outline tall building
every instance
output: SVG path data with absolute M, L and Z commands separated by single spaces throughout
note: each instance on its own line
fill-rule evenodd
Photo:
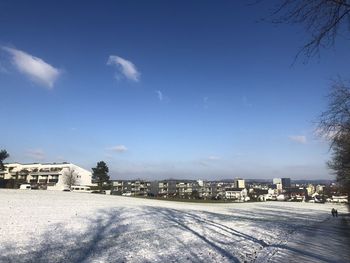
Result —
M 274 178 L 273 180 L 273 184 L 276 185 L 278 184 L 282 184 L 282 182 L 281 178 Z
M 290 188 L 291 186 L 291 179 L 289 178 L 281 178 L 282 183 L 282 187 L 285 188 Z
M 245 188 L 245 180 L 241 178 L 238 178 L 234 179 L 234 187 L 237 188 L 241 189 Z
M 281 185 L 281 186 L 283 189 L 288 188 L 292 187 L 291 186 L 291 179 L 289 178 L 274 178 L 273 180 L 273 184 L 277 186 L 277 185 Z

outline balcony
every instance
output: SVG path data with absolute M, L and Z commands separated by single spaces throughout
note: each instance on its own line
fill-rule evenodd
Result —
M 57 176 L 61 175 L 57 172 L 49 171 L 42 171 L 34 173 L 37 175 L 47 176 L 49 175 L 53 176 Z
M 21 175 L 19 175 L 18 178 L 18 180 L 26 180 L 27 178 L 27 176 Z
M 48 182 L 51 183 L 58 183 L 58 179 L 49 179 Z

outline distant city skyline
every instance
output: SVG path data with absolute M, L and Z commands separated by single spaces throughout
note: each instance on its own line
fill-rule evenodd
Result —
M 0 79 L 2 127 L 0 131 L 0 149 L 6 149 L 11 156 L 5 162 L 71 162 L 90 170 L 102 159 L 109 165 L 111 178 L 126 179 L 140 178 L 149 179 L 194 179 L 215 180 L 239 177 L 259 179 L 279 177 L 289 177 L 293 179 L 335 179 L 325 162 L 330 158 L 329 143 L 315 135 L 317 117 L 326 107 L 326 98 L 332 79 L 348 74 L 349 64 L 348 40 L 340 38 L 333 49 L 322 50 L 319 58 L 314 58 L 304 65 L 302 57 L 293 64 L 295 56 L 307 37 L 302 27 L 287 25 L 276 25 L 261 21 L 274 8 L 274 1 L 251 5 L 237 1 L 149 1 L 115 1 L 91 2 L 3 1 L 0 5 Z

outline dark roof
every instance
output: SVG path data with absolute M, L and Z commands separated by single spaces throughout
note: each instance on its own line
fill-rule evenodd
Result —
M 241 191 L 245 188 L 225 188 L 225 191 Z

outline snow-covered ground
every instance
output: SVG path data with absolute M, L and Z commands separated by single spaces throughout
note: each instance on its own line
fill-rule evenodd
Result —
M 50 191 L 0 190 L 0 262 L 350 262 L 349 241 L 349 220 L 347 208 L 341 205 L 280 202 L 219 204 L 207 203 L 200 204 L 140 199 L 126 197 Z M 337 207 L 340 217 L 331 218 L 330 211 L 332 207 Z

